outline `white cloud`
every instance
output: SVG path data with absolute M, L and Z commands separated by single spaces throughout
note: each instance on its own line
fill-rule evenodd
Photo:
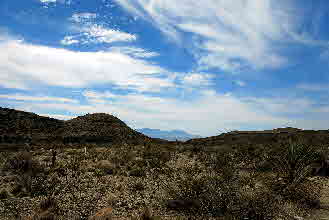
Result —
M 80 43 L 78 42 L 80 41 L 73 38 L 75 37 L 71 36 L 65 36 L 64 39 L 63 39 L 60 41 L 62 45 L 68 45 Z
M 113 98 L 117 96 L 112 93 L 108 91 L 104 92 L 103 93 L 89 90 L 88 90 L 83 92 L 83 96 L 87 97 L 88 98 Z
M 129 42 L 134 41 L 137 39 L 136 35 L 131 34 L 119 31 L 120 30 L 107 29 L 99 25 L 94 25 L 87 27 L 81 29 L 84 31 L 84 34 L 87 39 L 86 42 L 100 43 L 111 43 L 117 41 L 122 41 Z
M 57 0 L 40 0 L 41 3 L 56 3 Z
M 77 13 L 73 14 L 69 20 L 74 21 L 72 22 L 80 23 L 94 19 L 97 17 L 97 14 L 93 13 Z
M 183 83 L 188 86 L 208 86 L 212 84 L 211 80 L 213 77 L 212 75 L 203 73 L 192 73 L 185 75 L 183 78 Z
M 44 102 L 54 102 L 71 103 L 78 103 L 78 101 L 73 99 L 61 97 L 40 96 L 31 96 L 20 94 L 0 94 L 0 98 L 14 100 L 21 101 L 25 101 Z
M 112 47 L 111 46 L 110 51 L 117 52 L 125 54 L 139 58 L 150 58 L 155 57 L 160 55 L 159 53 L 148 51 L 141 48 L 133 47 L 124 46 L 120 47 Z
M 68 35 L 60 42 L 64 45 L 69 45 L 75 43 L 85 44 L 96 43 L 102 43 L 125 42 L 131 42 L 136 41 L 137 37 L 136 35 L 128 33 L 118 30 L 110 29 L 96 23 L 95 20 L 98 14 L 92 13 L 85 12 L 87 13 L 77 13 L 73 14 L 69 20 L 75 23 L 75 25 L 73 29 L 75 33 L 71 35 Z
M 118 30 L 108 29 L 96 24 L 90 24 L 86 25 L 82 26 L 84 27 L 79 28 L 79 33 L 77 34 L 65 36 L 63 40 L 61 40 L 61 44 L 66 45 L 74 44 L 78 43 L 85 44 L 96 43 L 94 44 L 101 43 L 126 42 L 131 42 L 136 41 L 137 37 L 136 35 L 123 32 Z
M 39 0 L 40 2 L 46 5 L 45 8 L 48 8 L 48 5 L 52 3 L 57 3 L 69 5 L 72 4 L 72 0 Z
M 173 86 L 172 80 L 167 77 L 158 78 L 153 74 L 162 74 L 167 72 L 155 64 L 122 53 L 110 51 L 88 52 L 78 52 L 69 50 L 29 44 L 19 41 L 6 41 L 0 43 L 0 49 L 2 52 L 0 55 L 0 85 L 9 88 L 17 88 L 26 89 L 32 87 L 35 83 L 39 83 L 56 86 L 83 88 L 99 84 L 113 84 L 116 86 L 144 91 L 148 90 L 153 91 L 158 91 L 165 87 Z
M 314 104 L 315 106 L 315 102 L 311 100 L 304 98 L 289 98 L 287 97 L 283 98 L 281 97 L 267 98 L 266 98 L 244 97 L 243 100 L 256 108 L 261 109 L 271 114 L 282 114 L 280 115 L 287 114 L 300 114 L 312 111 L 315 109 Z
M 296 39 L 298 35 L 296 34 L 292 35 L 297 27 L 297 23 L 296 14 L 289 2 L 282 0 L 237 0 L 233 1 L 221 0 L 216 1 L 212 0 L 195 1 L 191 0 L 183 0 L 179 1 L 169 0 L 116 0 L 121 6 L 133 14 L 142 18 L 150 21 L 168 36 L 178 42 L 196 42 L 191 51 L 198 58 L 200 70 L 216 67 L 229 71 L 240 70 L 246 68 L 276 68 L 287 64 L 287 58 L 282 55 L 275 43 L 282 43 Z M 182 34 L 182 32 L 190 32 L 197 40 L 189 35 Z M 297 40 L 306 39 L 305 37 L 301 37 Z
M 57 119 L 62 120 L 69 120 L 74 118 L 74 116 L 63 115 L 57 114 L 40 114 L 38 115 L 43 116 Z

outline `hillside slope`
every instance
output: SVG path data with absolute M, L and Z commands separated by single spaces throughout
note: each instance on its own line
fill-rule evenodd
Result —
M 0 144 L 5 145 L 22 145 L 29 143 L 34 145 L 49 144 L 105 144 L 120 143 L 139 144 L 151 141 L 161 142 L 161 140 L 152 139 L 132 129 L 119 119 L 111 115 L 103 113 L 91 114 L 83 115 L 68 121 L 64 121 L 41 116 L 37 115 L 37 114 L 0 107 Z
M 63 121 L 46 117 L 40 116 L 36 114 L 22 111 L 18 111 L 13 109 L 3 108 L 0 107 L 0 143 L 14 144 L 35 143 L 45 142 L 56 141 L 57 137 L 57 131 L 65 126 Z
M 296 128 L 289 128 L 279 128 L 271 130 L 259 131 L 236 131 L 225 133 L 215 136 L 205 138 L 193 139 L 184 143 L 191 145 L 214 146 L 226 145 L 249 144 L 278 144 L 284 142 L 301 140 L 305 143 L 316 145 L 315 144 L 329 144 L 329 130 L 321 130 L 317 131 L 313 130 L 304 130 Z
M 84 116 L 80 116 L 71 120 L 65 122 L 65 126 L 61 129 L 60 133 L 64 139 L 64 143 L 94 143 L 98 144 L 113 143 L 122 143 L 122 142 L 134 144 L 140 144 L 151 140 L 150 138 L 134 130 L 127 126 L 124 122 L 117 118 L 111 115 L 103 113 L 97 113 L 93 114 L 88 114 Z

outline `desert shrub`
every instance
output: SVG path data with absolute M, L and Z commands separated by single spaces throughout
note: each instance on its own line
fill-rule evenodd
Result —
M 306 180 L 301 183 L 291 186 L 293 187 L 288 187 L 284 189 L 281 193 L 281 194 L 284 198 L 285 199 L 293 202 L 300 205 L 302 208 L 307 209 L 314 208 L 312 207 L 313 205 L 312 204 L 321 197 L 321 191 L 322 187 L 321 185 L 313 184 L 315 183 L 309 180 Z
M 149 208 L 145 207 L 142 212 L 139 216 L 134 216 L 130 218 L 133 220 L 161 220 L 161 218 L 157 216 L 153 216 Z
M 183 203 L 191 204 L 190 209 L 181 209 L 186 214 L 192 213 L 200 215 L 220 216 L 229 213 L 232 208 L 237 202 L 239 197 L 238 192 L 238 185 L 239 187 L 238 177 L 234 163 L 232 160 L 233 158 L 230 153 L 224 154 L 215 153 L 213 154 L 202 154 L 198 157 L 199 163 L 185 167 L 185 168 L 177 170 L 171 174 L 168 173 L 166 189 L 168 197 Z M 202 164 L 200 158 L 204 159 Z
M 102 160 L 97 162 L 95 167 L 99 170 L 101 170 L 105 175 L 109 175 L 114 174 L 114 171 L 115 169 L 112 163 L 111 163 L 107 160 Z
M 230 209 L 237 200 L 237 191 L 234 189 L 235 185 L 228 185 L 223 183 L 223 179 L 217 176 L 211 176 L 195 177 L 191 176 L 181 177 L 175 180 L 174 186 L 168 187 L 168 191 L 169 197 L 179 201 L 183 201 L 185 203 L 190 204 L 188 208 L 185 208 L 181 210 L 187 214 L 193 213 L 195 214 L 217 216 L 217 217 L 229 212 Z
M 12 157 L 7 160 L 6 163 L 5 167 L 13 172 L 18 173 L 23 173 L 31 170 L 32 168 L 32 154 L 28 152 L 19 152 Z
M 133 169 L 129 171 L 129 176 L 140 177 L 145 177 L 146 175 L 146 170 L 142 168 L 133 168 Z
M 144 191 L 146 187 L 145 186 L 145 181 L 141 180 L 136 180 L 136 182 L 133 182 L 130 188 L 131 188 L 132 191 Z
M 147 147 L 146 147 L 144 151 L 142 152 L 142 156 L 143 160 L 147 161 L 147 162 L 151 169 L 152 168 L 162 168 L 165 164 L 166 162 L 170 161 L 171 157 L 171 153 L 162 149 L 159 146 L 151 145 Z
M 37 190 L 40 189 L 40 186 L 36 187 L 33 187 L 33 182 L 35 182 L 40 176 L 44 176 L 46 172 L 45 171 L 45 167 L 43 166 L 37 161 L 32 159 L 32 154 L 28 152 L 19 152 L 12 157 L 7 160 L 5 165 L 6 169 L 10 171 L 14 174 L 16 175 L 16 184 L 18 184 L 14 187 L 13 194 L 17 196 L 24 196 L 29 194 L 33 194 L 33 190 Z
M 141 158 L 141 159 L 134 160 L 129 163 L 129 165 L 128 169 L 131 168 L 135 167 L 136 168 L 146 169 L 148 165 L 148 162 L 145 160 Z
M 5 189 L 1 189 L 0 192 L 0 201 L 1 199 L 5 199 L 9 198 L 10 195 L 9 194 L 7 190 Z
M 273 166 L 269 166 L 268 161 L 268 155 L 269 147 L 268 147 L 264 145 L 257 144 L 259 145 L 248 143 L 250 144 L 246 144 L 238 146 L 233 146 L 234 152 L 234 156 L 239 163 L 242 163 L 249 168 L 258 170 L 259 171 L 270 171 L 272 167 Z
M 40 209 L 44 211 L 47 210 L 51 209 L 51 211 L 55 211 L 58 207 L 56 200 L 52 197 L 49 197 L 45 199 L 40 202 Z
M 268 160 L 264 160 L 260 161 L 260 162 L 256 164 L 255 169 L 256 172 L 268 172 L 272 171 L 273 167 L 273 164 Z
M 279 200 L 276 199 L 276 196 L 269 191 L 263 189 L 261 190 L 254 190 L 251 194 L 251 195 L 246 196 L 242 194 L 240 198 L 240 202 L 238 211 L 237 211 L 233 214 L 238 217 L 239 216 L 243 217 L 246 219 L 260 219 L 258 220 L 267 219 L 273 219 L 283 214 L 279 213 L 281 212 L 282 207 Z
M 299 142 L 290 143 L 287 147 L 283 146 L 279 147 L 277 152 L 274 153 L 272 160 L 274 166 L 274 170 L 285 180 L 287 185 L 296 184 L 294 185 L 301 183 L 306 180 L 306 179 L 311 173 L 311 164 L 320 158 L 320 154 L 315 147 L 309 146 Z
M 133 152 L 131 148 L 131 151 L 129 147 L 126 148 L 119 148 L 114 150 L 114 154 L 110 156 L 109 161 L 116 166 L 122 166 L 120 167 L 126 166 L 132 161 L 135 159 L 136 159 L 136 152 Z
M 0 171 L 2 168 L 6 168 L 4 166 L 6 165 L 6 161 L 8 157 L 9 159 L 10 154 L 7 152 L 0 152 Z
M 48 197 L 40 202 L 39 207 L 36 211 L 36 212 L 32 217 L 31 219 L 36 220 L 53 220 L 57 219 L 58 211 L 59 209 L 57 203 L 55 199 L 51 197 Z
M 95 169 L 94 172 L 95 176 L 99 177 L 104 176 L 106 175 L 105 171 L 101 169 Z
M 263 182 L 269 190 L 271 196 L 275 198 L 272 206 L 264 209 L 269 210 L 272 208 L 277 206 L 278 202 L 284 203 L 286 202 L 291 203 L 297 206 L 302 210 L 306 210 L 312 208 L 312 204 L 319 199 L 322 186 L 308 179 L 311 173 L 311 164 L 318 159 L 321 153 L 318 148 L 307 145 L 298 141 L 296 142 L 291 142 L 287 145 L 285 144 L 273 147 L 269 154 L 269 161 L 272 165 L 272 169 L 275 175 L 264 175 Z

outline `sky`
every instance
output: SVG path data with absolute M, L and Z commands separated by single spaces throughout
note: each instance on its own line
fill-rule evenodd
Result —
M 89 113 L 104 112 L 118 117 L 133 128 L 148 128 L 168 130 L 178 129 L 204 136 L 210 136 L 233 130 L 260 130 L 291 126 L 306 129 L 329 129 L 329 28 L 329 3 L 325 0 L 310 1 L 304 0 L 165 0 L 0 0 L 0 106 L 22 110 L 64 120 Z

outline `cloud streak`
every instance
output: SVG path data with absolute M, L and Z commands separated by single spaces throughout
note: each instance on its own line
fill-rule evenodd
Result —
M 278 48 L 277 45 L 298 37 L 295 33 L 296 25 L 296 17 L 291 9 L 291 5 L 285 1 L 279 0 L 280 1 L 264 0 L 260 1 L 250 0 L 242 0 L 230 1 L 220 0 L 216 1 L 212 0 L 197 1 L 189 0 L 174 1 L 168 0 L 116 0 L 121 6 L 131 13 L 149 21 L 162 31 L 166 35 L 177 42 L 195 42 L 191 51 L 199 61 L 199 69 L 219 68 L 228 71 L 237 71 L 246 68 L 260 69 L 269 68 L 277 68 L 283 66 L 288 62 L 287 59 Z M 191 34 L 183 34 L 187 32 Z
M 78 101 L 77 100 L 61 97 L 40 96 L 30 96 L 22 94 L 0 94 L 0 98 L 12 100 L 23 101 L 42 102 L 51 102 L 70 103 L 78 103 Z
M 118 87 L 134 89 L 140 91 L 160 91 L 162 88 L 174 86 L 172 80 L 165 77 L 160 78 L 155 75 L 160 74 L 166 74 L 166 70 L 151 62 L 122 53 L 117 51 L 81 52 L 30 44 L 21 41 L 9 40 L 0 43 L 0 50 L 4 52 L 0 54 L 0 85 L 4 87 L 11 88 L 29 89 L 35 84 L 42 84 L 52 86 L 56 86 L 76 88 L 83 88 L 101 84 L 111 84 Z
M 122 31 L 104 27 L 104 26 L 99 24 L 94 20 L 97 18 L 97 14 L 93 13 L 74 13 L 69 19 L 69 21 L 73 22 L 74 26 L 73 31 L 74 29 L 74 34 L 67 35 L 60 41 L 62 45 L 81 44 L 94 44 L 105 43 L 109 44 L 115 42 L 132 42 L 137 40 L 137 36 L 133 34 L 127 33 Z

